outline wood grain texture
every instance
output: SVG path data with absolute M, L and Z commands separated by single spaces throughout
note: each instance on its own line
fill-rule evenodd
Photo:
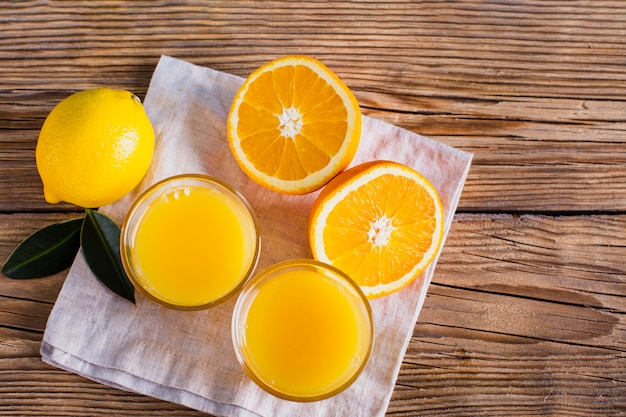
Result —
M 626 4 L 619 2 L 561 1 L 487 2 L 459 1 L 335 2 L 249 2 L 133 2 L 132 7 L 122 7 L 114 2 L 5 2 L 0 19 L 0 130 L 7 133 L 0 141 L 0 190 L 5 193 L 0 210 L 8 210 L 9 195 L 17 195 L 19 209 L 48 210 L 41 197 L 32 156 L 38 131 L 51 106 L 75 90 L 105 85 L 129 89 L 143 97 L 159 55 L 166 54 L 244 77 L 271 57 L 300 52 L 320 58 L 347 82 L 368 114 L 476 154 L 459 210 L 463 211 L 499 212 L 598 210 L 619 212 L 626 210 L 626 119 L 625 115 L 626 81 L 622 58 L 626 55 Z
M 389 416 L 440 415 L 513 416 L 550 415 L 585 416 L 618 416 L 626 412 L 626 300 L 624 254 L 626 216 L 573 216 L 509 215 L 461 214 L 456 217 L 405 357 L 388 412 Z M 46 319 L 64 276 L 27 282 L 0 279 L 0 412 L 9 414 L 14 409 L 25 415 L 89 415 L 96 406 L 100 415 L 117 414 L 137 416 L 162 415 L 196 415 L 192 411 L 156 400 L 107 388 L 43 364 L 38 351 Z M 4 258 L 22 236 L 8 231 L 35 229 L 44 223 L 70 215 L 25 215 L 0 215 L 0 260 Z M 37 404 L 27 401 L 33 395 L 40 400 Z
M 475 154 L 457 213 L 407 351 L 388 411 L 387 416 L 624 416 L 626 410 L 626 2 L 569 0 L 290 1 L 96 1 L 84 2 L 35 0 L 0 3 L 0 263 L 29 234 L 50 223 L 80 215 L 82 210 L 67 204 L 45 204 L 34 158 L 37 135 L 47 114 L 59 100 L 80 89 L 107 86 L 131 90 L 143 98 L 160 55 L 165 54 L 242 77 L 274 57 L 296 53 L 318 57 L 340 76 L 355 93 L 364 113 Z M 45 325 L 66 273 L 41 280 L 15 281 L 0 275 L 0 416 L 199 416 L 204 414 L 152 398 L 116 390 L 43 364 L 38 353 Z
M 448 239 L 406 355 L 389 411 L 389 415 L 511 415 L 618 416 L 626 412 L 626 269 L 624 265 L 626 216 L 577 216 L 557 217 L 533 215 L 458 215 Z M 415 413 L 417 401 L 420 413 Z

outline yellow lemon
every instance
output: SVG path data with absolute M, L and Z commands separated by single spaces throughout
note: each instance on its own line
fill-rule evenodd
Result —
M 36 163 L 44 188 L 44 196 L 47 202 L 56 203 L 63 201 L 87 208 L 94 208 L 109 204 L 121 198 L 137 185 L 148 170 L 154 152 L 154 130 L 140 100 L 129 91 L 101 88 L 77 92 L 64 99 L 50 112 L 41 129 L 36 149 Z

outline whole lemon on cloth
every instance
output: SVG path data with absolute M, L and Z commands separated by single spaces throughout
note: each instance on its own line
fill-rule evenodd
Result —
M 95 208 L 109 204 L 119 199 L 132 190 L 141 180 L 148 170 L 154 151 L 154 130 L 139 98 L 129 91 L 106 88 L 100 88 L 76 92 L 58 103 L 48 115 L 41 129 L 36 149 L 36 163 L 43 184 L 45 200 L 51 204 L 63 201 L 87 208 Z

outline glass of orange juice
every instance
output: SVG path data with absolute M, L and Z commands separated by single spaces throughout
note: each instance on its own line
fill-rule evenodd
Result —
M 330 397 L 342 391 L 354 382 L 365 366 L 369 358 L 373 343 L 374 333 L 372 314 L 368 301 L 358 286 L 346 275 L 334 267 L 312 260 L 291 260 L 271 266 L 246 284 L 238 298 L 232 320 L 232 336 L 237 358 L 247 373 L 261 388 L 278 397 L 294 401 L 315 401 Z
M 211 307 L 227 299 L 239 291 L 256 266 L 260 250 L 260 235 L 256 217 L 248 202 L 229 185 L 213 177 L 195 174 L 188 174 L 168 178 L 152 186 L 139 197 L 127 214 L 121 233 L 121 257 L 124 268 L 134 286 L 148 298 L 170 308 L 185 310 L 196 310 Z

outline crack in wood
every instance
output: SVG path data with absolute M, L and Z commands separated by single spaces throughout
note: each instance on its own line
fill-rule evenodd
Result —
M 462 326 L 455 326 L 432 322 L 420 322 L 422 323 L 445 328 L 466 330 L 481 333 L 493 334 L 498 335 L 511 337 L 533 341 L 534 343 L 541 342 L 545 342 L 563 345 L 582 347 L 604 351 L 626 353 L 626 348 L 621 348 L 605 346 L 597 346 L 599 345 L 581 343 L 570 341 L 566 341 L 535 336 L 521 335 L 512 333 L 495 331 Z

